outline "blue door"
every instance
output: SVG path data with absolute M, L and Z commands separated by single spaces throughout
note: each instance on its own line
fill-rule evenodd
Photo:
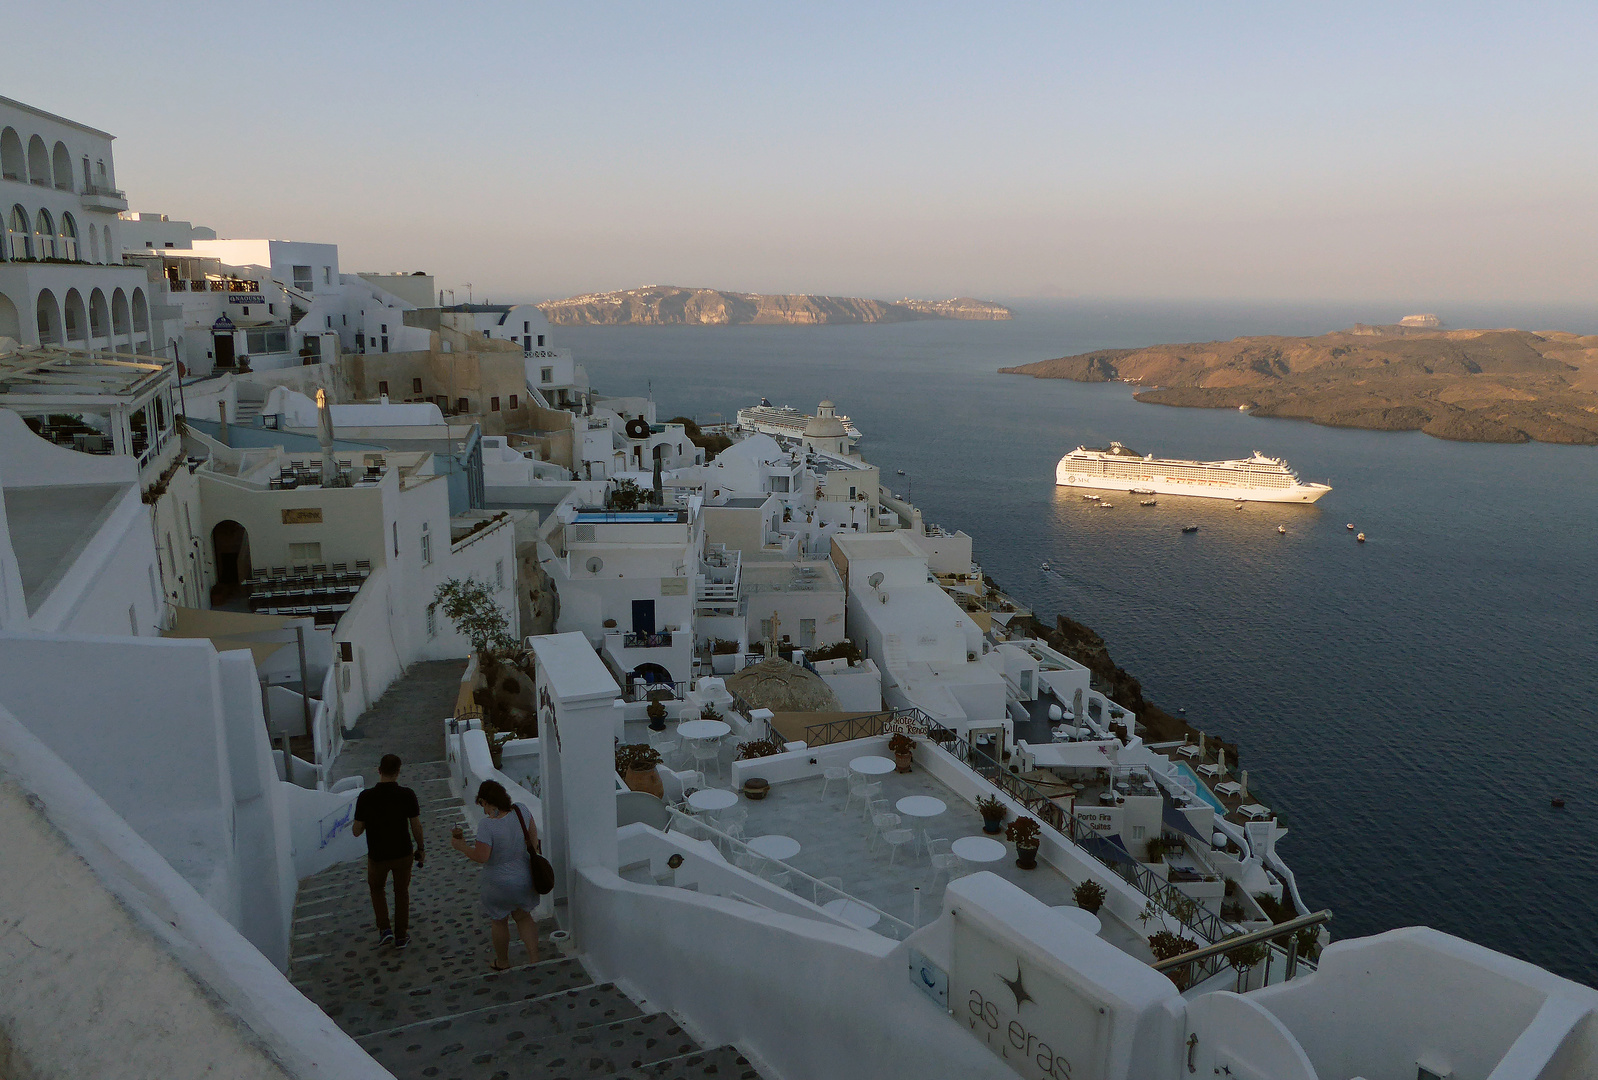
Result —
M 632 629 L 636 635 L 649 636 L 655 634 L 655 603 L 653 599 L 632 601 Z

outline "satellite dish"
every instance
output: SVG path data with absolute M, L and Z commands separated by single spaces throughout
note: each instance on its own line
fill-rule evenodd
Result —
M 641 417 L 636 417 L 627 421 L 625 428 L 625 432 L 628 438 L 636 440 L 643 440 L 648 438 L 651 433 L 649 423 Z
M 881 572 L 875 572 L 868 579 L 868 584 L 871 588 L 875 589 L 880 586 L 884 579 L 884 574 Z
M 590 573 L 597 574 L 603 567 L 603 561 L 599 556 L 589 557 L 586 563 L 586 568 Z

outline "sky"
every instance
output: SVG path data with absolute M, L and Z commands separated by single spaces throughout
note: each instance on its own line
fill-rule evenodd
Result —
M 0 93 L 114 133 L 117 177 L 133 208 L 206 224 L 222 235 L 338 242 L 343 270 L 429 271 L 465 298 L 517 301 L 660 283 L 750 291 L 875 296 L 1081 297 L 1586 303 L 1593 294 L 1598 234 L 1598 4 L 980 4 L 440 3 L 54 3 L 18 5 L 9 15 Z

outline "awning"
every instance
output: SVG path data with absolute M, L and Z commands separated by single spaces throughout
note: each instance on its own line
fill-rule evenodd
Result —
M 258 668 L 276 652 L 292 645 L 292 641 L 263 641 L 254 636 L 281 629 L 296 622 L 307 622 L 304 617 L 256 614 L 252 613 L 180 607 L 175 609 L 174 626 L 162 633 L 165 638 L 208 638 L 218 652 L 245 649 L 250 651 Z
M 1162 821 L 1168 827 L 1187 834 L 1203 843 L 1205 838 L 1192 824 L 1185 814 L 1167 797 L 1162 800 Z
M 1080 846 L 1102 861 L 1109 863 L 1124 863 L 1136 866 L 1138 861 L 1131 855 L 1118 834 L 1092 837 L 1080 842 Z

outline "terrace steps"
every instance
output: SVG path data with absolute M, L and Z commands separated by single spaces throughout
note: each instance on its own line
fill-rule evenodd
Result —
M 497 972 L 490 969 L 489 925 L 477 907 L 476 866 L 447 847 L 449 828 L 466 822 L 459 801 L 449 796 L 447 767 L 441 762 L 406 766 L 403 782 L 417 791 L 429 860 L 411 876 L 411 945 L 403 950 L 377 944 L 363 861 L 334 866 L 302 882 L 296 905 L 290 978 L 296 986 L 395 1077 L 435 1080 L 556 1080 L 563 1077 L 601 1075 L 642 1080 L 757 1080 L 759 1072 L 734 1046 L 702 1047 L 670 1014 L 645 1011 L 612 983 L 595 981 L 578 957 L 554 956 L 545 939 L 540 962 Z M 625 869 L 637 880 L 656 884 L 646 862 Z M 542 940 L 557 926 L 548 919 L 539 924 Z M 512 961 L 525 954 L 513 938 Z

